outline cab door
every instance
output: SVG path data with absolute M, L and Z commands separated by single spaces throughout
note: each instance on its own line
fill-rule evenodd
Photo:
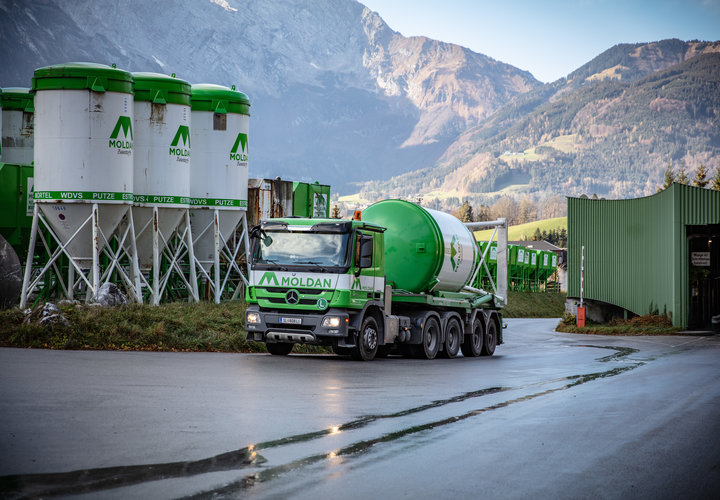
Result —
M 382 246 L 382 234 L 373 231 L 357 230 L 355 234 L 353 266 L 354 272 L 351 289 L 351 300 L 355 302 L 365 302 L 369 300 L 381 300 L 384 287 L 384 254 Z

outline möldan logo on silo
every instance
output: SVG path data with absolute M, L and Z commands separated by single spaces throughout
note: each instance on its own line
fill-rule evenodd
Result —
M 230 160 L 241 162 L 248 162 L 248 139 L 247 134 L 243 133 L 239 133 L 234 144 L 232 149 L 230 153 Z
M 175 156 L 178 161 L 184 161 L 186 162 L 190 155 L 190 134 L 189 127 L 185 125 L 180 125 L 170 146 L 169 153 L 171 156 Z M 182 146 L 180 146 L 180 142 L 182 139 Z
M 130 154 L 133 147 L 133 140 L 132 121 L 130 117 L 126 116 L 119 116 L 118 120 L 110 136 L 109 143 L 109 148 L 116 148 L 120 154 Z M 124 136 L 124 140 L 119 137 L 121 132 Z

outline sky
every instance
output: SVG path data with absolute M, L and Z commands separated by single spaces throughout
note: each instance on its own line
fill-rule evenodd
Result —
M 406 36 L 420 35 L 446 42 L 454 43 L 530 72 L 540 81 L 551 82 L 565 76 L 616 44 L 650 42 L 670 38 L 716 41 L 720 40 L 720 0 L 431 0 L 358 0 L 379 14 L 392 29 Z

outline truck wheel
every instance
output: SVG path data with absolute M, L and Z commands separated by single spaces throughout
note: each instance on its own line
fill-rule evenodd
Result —
M 375 357 L 378 347 L 378 330 L 377 323 L 373 317 L 368 315 L 363 321 L 357 336 L 356 346 L 352 348 L 351 355 L 355 360 L 370 361 Z
M 497 342 L 497 326 L 495 322 L 491 319 L 488 324 L 487 331 L 484 337 L 482 352 L 482 356 L 492 356 L 495 350 Z
M 481 355 L 484 347 L 484 337 L 482 323 L 477 317 L 473 322 L 471 331 L 471 335 L 466 335 L 461 348 L 462 352 L 465 357 L 477 357 Z
M 455 358 L 458 354 L 462 340 L 462 332 L 460 324 L 455 317 L 449 319 L 446 326 L 445 335 L 444 350 L 440 353 L 443 357 L 450 358 Z
M 430 317 L 425 322 L 422 332 L 422 343 L 419 345 L 414 345 L 413 350 L 417 358 L 434 359 L 438 352 L 440 341 L 440 328 L 436 318 Z
M 266 348 L 269 353 L 273 355 L 280 355 L 285 356 L 289 354 L 292 350 L 294 345 L 293 343 L 266 343 Z

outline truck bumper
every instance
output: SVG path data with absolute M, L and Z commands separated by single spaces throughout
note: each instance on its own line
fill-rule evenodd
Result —
M 337 344 L 342 346 L 347 345 L 349 340 L 354 345 L 349 335 L 349 316 L 347 312 L 332 308 L 321 314 L 278 310 L 266 311 L 255 305 L 249 305 L 246 312 L 246 328 L 248 340 L 270 342 L 286 342 L 316 344 Z M 255 316 L 256 321 L 249 321 L 248 318 Z

